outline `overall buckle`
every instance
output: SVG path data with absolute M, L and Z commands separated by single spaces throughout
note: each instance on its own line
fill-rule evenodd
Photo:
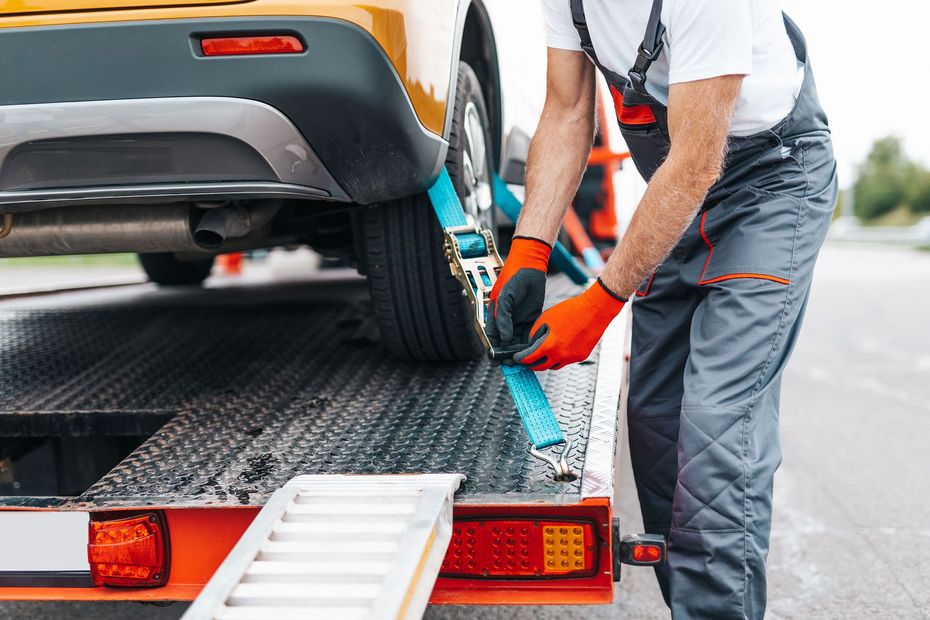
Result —
M 658 57 L 662 50 L 664 46 L 660 40 L 660 44 L 655 47 L 651 52 L 645 49 L 644 43 L 640 43 L 638 50 L 638 55 L 649 61 L 655 61 Z

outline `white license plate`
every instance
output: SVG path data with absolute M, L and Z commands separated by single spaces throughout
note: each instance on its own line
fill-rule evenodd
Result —
M 70 581 L 72 586 L 85 580 L 75 578 L 90 571 L 87 554 L 89 513 L 72 512 L 0 511 L 0 585 L 66 585 L 63 581 Z

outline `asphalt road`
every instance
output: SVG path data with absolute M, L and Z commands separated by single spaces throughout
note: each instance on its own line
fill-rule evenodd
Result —
M 783 384 L 782 415 L 783 464 L 777 475 L 775 518 L 769 569 L 770 594 L 769 619 L 930 618 L 930 254 L 898 249 L 829 246 L 821 257 L 804 332 Z M 647 619 L 667 617 L 650 570 L 626 569 L 613 606 L 589 608 L 433 608 L 426 613 L 429 620 L 478 619 Z M 0 603 L 0 618 L 149 619 L 178 618 L 185 606 L 158 608 L 129 604 L 68 604 Z M 618 504 L 627 532 L 636 529 L 639 519 L 625 448 L 618 471 Z

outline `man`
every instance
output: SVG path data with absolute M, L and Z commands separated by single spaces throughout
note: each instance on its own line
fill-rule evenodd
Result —
M 628 409 L 630 449 L 646 530 L 668 537 L 669 561 L 655 572 L 674 618 L 763 618 L 766 599 L 765 562 L 769 544 L 773 475 L 779 463 L 778 406 L 781 375 L 798 334 L 816 257 L 830 222 L 837 189 L 829 127 L 817 97 L 803 37 L 774 0 L 552 0 L 543 0 L 548 32 L 548 95 L 527 167 L 527 196 L 510 255 L 492 293 L 489 332 L 495 344 L 530 343 L 513 360 L 537 370 L 557 369 L 586 359 L 619 310 L 635 295 Z M 598 281 L 583 293 L 542 312 L 549 249 L 579 182 L 592 143 L 596 65 L 610 84 L 623 136 L 648 186 L 629 227 Z

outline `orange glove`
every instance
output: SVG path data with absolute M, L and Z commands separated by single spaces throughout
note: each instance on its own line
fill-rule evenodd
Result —
M 596 283 L 579 295 L 564 301 L 543 312 L 531 329 L 532 336 L 529 348 L 515 354 L 513 358 L 515 362 L 529 366 L 535 371 L 546 370 L 555 370 L 587 359 L 614 317 L 622 310 L 627 300 L 613 293 L 598 279 Z
M 486 327 L 486 332 L 494 347 L 511 344 L 521 345 L 529 341 L 530 328 L 542 312 L 545 295 L 546 275 L 551 248 L 547 243 L 535 238 L 517 236 L 513 238 L 510 252 L 489 296 L 489 314 Z

